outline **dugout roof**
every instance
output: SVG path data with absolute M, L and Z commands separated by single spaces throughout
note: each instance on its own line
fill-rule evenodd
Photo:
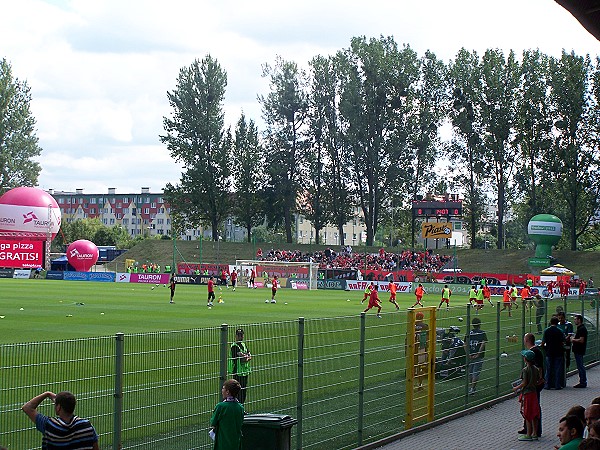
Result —
M 554 0 L 560 5 L 569 11 L 596 39 L 600 40 L 600 0 Z

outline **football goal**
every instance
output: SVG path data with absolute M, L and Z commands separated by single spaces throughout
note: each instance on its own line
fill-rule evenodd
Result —
M 318 263 L 308 262 L 263 261 L 257 260 L 236 260 L 236 266 L 240 268 L 243 274 L 247 270 L 254 269 L 256 276 L 260 277 L 270 278 L 276 274 L 279 278 L 287 278 L 296 283 L 306 285 L 309 290 L 317 289 L 318 267 Z

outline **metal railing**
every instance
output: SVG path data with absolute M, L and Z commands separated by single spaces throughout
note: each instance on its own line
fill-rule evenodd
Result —
M 77 414 L 90 419 L 99 432 L 101 449 L 209 449 L 213 446 L 207 434 L 211 412 L 220 397 L 220 385 L 226 377 L 227 359 L 236 328 L 244 327 L 248 347 L 253 356 L 245 408 L 248 413 L 271 412 L 291 415 L 299 421 L 292 431 L 293 449 L 351 448 L 395 434 L 404 429 L 404 409 L 406 398 L 406 314 L 394 311 L 378 319 L 370 314 L 364 315 L 251 324 L 233 324 L 212 328 L 137 334 L 118 334 L 114 336 L 0 346 L 0 372 L 2 376 L 0 403 L 0 444 L 19 450 L 38 448 L 41 437 L 20 409 L 23 403 L 45 390 L 74 392 L 78 399 Z M 519 376 L 523 333 L 537 331 L 534 308 L 515 309 L 511 320 L 499 307 L 492 311 L 487 304 L 481 324 L 489 339 L 476 396 L 468 395 L 468 381 L 464 373 L 435 380 L 435 419 L 511 392 L 510 382 Z M 585 362 L 597 361 L 600 355 L 599 310 L 595 297 L 582 297 L 576 300 L 549 299 L 542 323 L 546 323 L 558 305 L 569 314 L 583 313 L 589 333 Z M 458 324 L 461 338 L 469 331 L 467 325 L 476 312 L 466 306 L 437 311 L 436 327 L 441 330 Z M 40 406 L 41 413 L 52 414 L 49 401 Z M 436 355 L 441 355 L 441 342 L 437 342 Z

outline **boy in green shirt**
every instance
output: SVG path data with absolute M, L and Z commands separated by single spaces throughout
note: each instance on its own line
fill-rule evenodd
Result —
M 241 388 L 239 382 L 233 379 L 230 379 L 224 382 L 222 389 L 222 394 L 223 400 L 215 406 L 210 422 L 211 429 L 214 433 L 214 450 L 240 450 L 242 447 L 242 429 L 244 414 L 244 407 L 236 398 Z

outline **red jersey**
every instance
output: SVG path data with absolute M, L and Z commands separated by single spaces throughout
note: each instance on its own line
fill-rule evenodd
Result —
M 424 295 L 424 291 L 423 287 L 419 286 L 418 286 L 415 291 L 415 295 L 418 297 L 422 297 Z
M 520 295 L 522 299 L 526 299 L 532 296 L 528 286 L 524 286 L 521 290 Z
M 491 297 L 491 291 L 487 285 L 486 284 L 483 288 L 483 293 L 484 299 L 490 299 Z
M 208 284 L 208 291 L 209 293 L 214 292 L 214 283 L 212 279 L 209 279 Z
M 390 282 L 389 285 L 389 290 L 391 294 L 396 294 L 397 288 L 394 282 Z
M 272 281 L 272 288 L 273 290 L 277 290 L 278 286 L 278 281 L 275 277 Z
M 369 305 L 372 306 L 378 306 L 379 304 L 378 291 L 376 290 L 372 290 L 374 291 L 371 291 L 369 299 Z
M 511 299 L 510 290 L 505 288 L 503 294 L 503 302 L 508 303 L 512 302 L 511 301 Z
M 232 282 L 237 280 L 237 271 L 233 271 L 231 274 L 231 280 Z

